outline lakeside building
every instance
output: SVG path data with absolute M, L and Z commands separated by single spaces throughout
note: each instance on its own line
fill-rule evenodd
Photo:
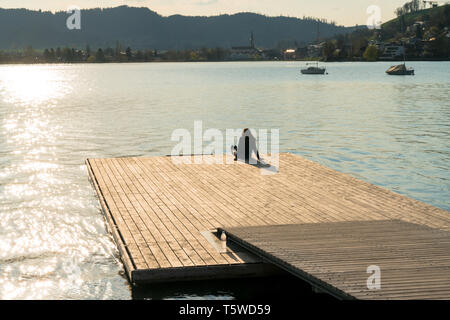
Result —
M 294 48 L 289 48 L 285 50 L 282 51 L 282 56 L 283 60 L 299 60 L 301 59 L 308 58 L 308 47 L 305 45 Z
M 296 60 L 297 58 L 297 50 L 295 49 L 286 49 L 283 53 L 283 59 L 286 60 Z
M 230 59 L 233 60 L 253 60 L 256 56 L 261 55 L 262 51 L 256 48 L 255 46 L 254 35 L 252 31 L 251 33 L 250 42 L 250 46 L 238 46 L 232 47 L 230 55 Z
M 393 44 L 389 44 L 384 46 L 384 50 L 380 58 L 380 59 L 387 60 L 394 60 L 400 58 L 398 57 L 403 57 L 403 56 L 405 52 L 405 48 L 403 45 Z
M 307 47 L 307 53 L 309 57 L 313 58 L 317 58 L 322 56 L 323 52 L 323 48 L 325 44 L 325 42 L 321 42 L 323 43 L 316 44 L 312 44 Z

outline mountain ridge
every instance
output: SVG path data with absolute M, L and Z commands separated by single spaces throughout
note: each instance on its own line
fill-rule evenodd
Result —
M 87 45 L 94 47 L 114 47 L 118 41 L 124 46 L 130 46 L 137 49 L 143 49 L 154 48 L 160 50 L 179 49 L 194 49 L 204 47 L 221 47 L 228 48 L 239 45 L 248 45 L 250 32 L 254 32 L 257 46 L 263 48 L 273 48 L 279 46 L 280 42 L 295 43 L 308 43 L 317 39 L 317 24 L 319 23 L 321 37 L 325 38 L 354 31 L 356 27 L 344 27 L 311 18 L 297 18 L 280 16 L 272 17 L 250 12 L 245 12 L 212 16 L 185 16 L 178 14 L 165 17 L 146 7 L 119 6 L 110 8 L 81 9 L 81 30 L 67 30 L 66 21 L 70 15 L 63 11 L 56 12 L 21 9 L 0 9 L 0 49 L 11 50 L 31 46 L 37 49 L 65 46 L 83 48 Z

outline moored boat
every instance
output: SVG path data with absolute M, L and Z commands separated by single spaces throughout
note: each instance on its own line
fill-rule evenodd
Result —
M 414 75 L 414 69 L 412 68 L 408 68 L 407 69 L 406 64 L 399 64 L 401 65 L 391 66 L 386 72 L 387 74 L 392 75 Z
M 322 75 L 325 74 L 326 70 L 326 68 L 322 68 L 318 66 L 318 61 L 315 66 L 311 66 L 301 70 L 301 73 L 304 74 L 318 75 Z
M 414 69 L 410 67 L 408 69 L 406 66 L 406 51 L 404 43 L 403 44 L 403 64 L 398 65 L 394 66 L 392 66 L 385 72 L 389 75 L 414 75 Z M 403 21 L 403 17 L 399 20 Z M 404 29 L 402 23 L 402 30 Z

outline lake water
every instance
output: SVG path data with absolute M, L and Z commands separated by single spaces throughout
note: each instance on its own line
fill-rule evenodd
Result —
M 280 151 L 299 154 L 327 166 L 416 199 L 450 210 L 450 62 L 411 62 L 417 71 L 415 77 L 389 77 L 384 72 L 391 63 L 327 63 L 329 76 L 301 76 L 300 71 L 301 63 L 289 62 L 234 63 L 175 63 L 80 65 L 0 66 L 0 299 L 130 299 L 132 293 L 126 281 L 115 245 L 107 231 L 95 194 L 89 182 L 84 162 L 89 157 L 145 156 L 169 154 L 176 143 L 171 141 L 171 133 L 178 128 L 186 128 L 192 132 L 195 120 L 202 120 L 204 129 L 215 128 L 220 129 L 249 127 L 280 130 Z M 143 296 L 149 298 L 210 297 L 229 298 L 238 297 L 247 282 L 240 282 L 234 286 L 209 285 L 207 289 L 193 284 L 164 292 L 161 288 Z

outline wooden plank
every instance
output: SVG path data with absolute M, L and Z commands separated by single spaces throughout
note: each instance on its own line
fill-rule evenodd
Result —
M 450 232 L 438 230 L 397 220 L 363 221 L 291 225 L 242 227 L 218 229 L 227 233 L 228 239 L 241 245 L 262 258 L 305 280 L 338 298 L 347 299 L 392 299 L 439 298 L 450 299 Z M 377 265 L 381 271 L 381 290 L 370 290 L 366 284 L 368 278 L 367 267 Z

